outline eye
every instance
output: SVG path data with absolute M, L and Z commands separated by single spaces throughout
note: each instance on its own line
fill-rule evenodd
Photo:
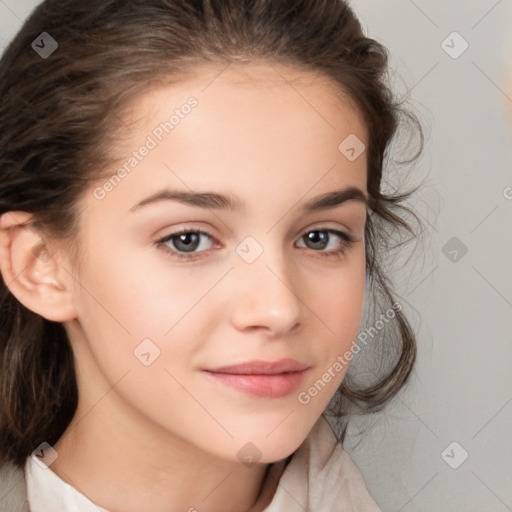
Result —
M 316 229 L 308 232 L 302 236 L 300 240 L 304 240 L 307 246 L 316 252 L 320 252 L 322 257 L 341 257 L 345 252 L 356 240 L 349 234 L 338 230 L 330 229 Z M 331 251 L 324 250 L 329 247 L 329 245 L 333 246 Z M 336 243 L 336 237 L 338 240 Z
M 161 247 L 167 252 L 178 259 L 184 259 L 191 260 L 201 255 L 196 253 L 204 252 L 208 247 L 204 248 L 201 238 L 205 237 L 210 240 L 215 240 L 207 233 L 200 230 L 183 229 L 183 230 L 171 234 L 162 239 L 157 241 L 156 244 Z M 197 251 L 200 246 L 204 250 Z

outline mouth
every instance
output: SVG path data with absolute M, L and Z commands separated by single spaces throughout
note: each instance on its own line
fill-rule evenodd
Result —
M 276 361 L 272 361 L 254 360 L 232 365 L 206 369 L 206 371 L 217 373 L 244 375 L 250 374 L 253 375 L 278 375 L 290 372 L 299 372 L 308 369 L 310 365 L 291 358 L 286 358 Z
M 208 378 L 223 385 L 253 396 L 269 398 L 278 398 L 287 396 L 299 388 L 310 367 L 295 360 L 288 359 L 275 362 L 254 361 L 225 367 L 203 370 Z

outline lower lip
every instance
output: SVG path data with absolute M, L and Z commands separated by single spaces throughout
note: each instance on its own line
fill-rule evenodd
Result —
M 255 396 L 271 398 L 277 398 L 286 396 L 298 389 L 303 380 L 304 376 L 308 369 L 302 371 L 271 375 L 241 374 L 213 373 L 215 372 L 205 371 L 205 373 L 215 380 L 227 386 L 238 389 L 248 394 Z

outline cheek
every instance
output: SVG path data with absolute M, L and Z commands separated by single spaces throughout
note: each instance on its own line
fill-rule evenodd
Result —
M 79 319 L 91 351 L 101 369 L 113 379 L 113 372 L 133 365 L 137 367 L 141 364 L 140 355 L 149 352 L 157 367 L 175 367 L 181 358 L 191 353 L 200 341 L 201 319 L 205 322 L 202 300 L 218 279 L 217 271 L 206 275 L 190 272 L 176 266 L 167 266 L 163 257 L 149 258 L 147 252 L 139 251 L 140 255 L 132 248 L 120 249 L 120 244 L 110 244 L 107 251 L 95 253 L 95 258 L 81 269 L 79 293 L 76 298 Z
M 80 364 L 83 368 L 84 387 L 96 385 L 86 380 L 95 374 L 99 382 L 105 380 L 111 386 L 116 385 L 117 396 L 145 416 L 170 428 L 173 416 L 169 406 L 170 402 L 192 408 L 194 404 L 184 391 L 180 383 L 184 382 L 194 362 L 193 356 L 204 334 L 197 316 L 201 308 L 201 299 L 212 285 L 210 281 L 191 286 L 192 279 L 187 271 L 170 271 L 163 273 L 164 267 L 148 266 L 148 257 L 120 259 L 113 250 L 102 254 L 98 252 L 92 262 L 81 269 L 81 286 L 76 298 L 79 319 L 85 338 L 78 348 Z M 194 410 L 197 421 L 201 421 L 201 410 Z
M 318 363 L 314 370 L 299 391 L 296 398 L 302 410 L 313 417 L 318 417 L 326 408 L 341 384 L 352 361 L 354 344 L 357 337 L 362 310 L 363 296 L 356 293 L 353 301 L 342 300 L 334 301 L 329 305 L 328 316 L 329 326 L 335 335 L 327 330 L 320 341 L 315 335 L 315 343 L 319 343 L 319 350 L 316 351 Z
M 314 406 L 322 410 L 327 404 L 332 396 L 343 380 L 352 359 L 352 351 L 358 335 L 363 309 L 366 274 L 363 249 L 352 254 L 353 259 L 345 266 L 340 266 L 339 272 L 331 272 L 323 278 L 312 281 L 311 308 L 319 319 L 315 323 L 320 328 L 313 333 L 317 348 L 318 366 L 309 379 L 307 386 L 304 390 L 309 400 L 315 397 Z
M 183 283 L 178 280 L 170 286 L 165 274 L 157 269 L 145 251 L 137 250 L 128 244 L 124 245 L 118 241 L 104 241 L 94 253 L 94 257 L 81 267 L 79 296 L 77 297 L 79 313 L 84 319 L 93 318 L 113 334 L 114 332 L 123 337 L 129 336 L 135 339 L 157 333 L 161 336 L 163 329 L 169 329 L 173 321 L 181 311 L 177 307 L 174 315 L 172 308 L 180 302 L 176 297 L 182 297 L 186 291 L 183 287 Z M 153 252 L 154 248 L 148 248 L 148 252 Z
M 356 338 L 359 328 L 363 307 L 366 276 L 364 254 L 357 254 L 352 263 L 344 267 L 340 267 L 339 271 L 332 271 L 320 281 L 316 280 L 312 285 L 314 290 L 312 304 L 314 304 L 314 310 L 324 325 L 325 339 L 331 339 L 332 343 L 328 344 L 333 349 L 340 349 L 350 344 Z

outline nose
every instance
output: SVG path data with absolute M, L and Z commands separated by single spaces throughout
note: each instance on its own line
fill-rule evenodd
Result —
M 299 283 L 297 275 L 290 266 L 282 252 L 277 250 L 272 251 L 267 247 L 261 256 L 255 261 L 249 264 L 242 260 L 238 261 L 233 278 L 236 284 L 236 289 L 233 297 L 231 315 L 233 325 L 240 330 L 244 330 L 260 328 L 269 332 L 272 337 L 283 336 L 297 328 L 304 305 L 298 294 Z

